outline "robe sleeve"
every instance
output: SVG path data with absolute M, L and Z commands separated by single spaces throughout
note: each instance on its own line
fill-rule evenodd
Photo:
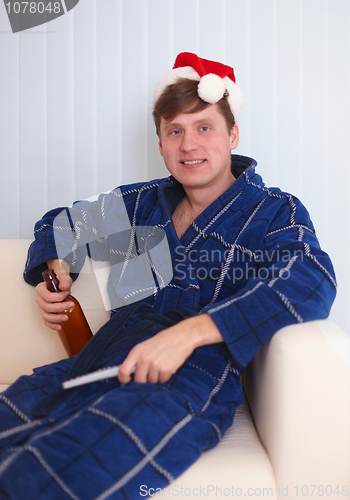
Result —
M 263 259 L 241 289 L 234 295 L 204 308 L 202 312 L 208 312 L 219 329 L 230 352 L 236 363 L 242 367 L 246 366 L 266 341 L 268 341 L 277 330 L 288 325 L 327 317 L 336 294 L 336 284 L 334 271 L 329 256 L 321 250 L 306 208 L 296 199 L 290 197 L 289 202 L 280 207 L 274 217 L 264 238 Z
M 35 287 L 42 279 L 41 272 L 47 268 L 46 261 L 53 259 L 63 259 L 69 264 L 72 280 L 76 279 L 85 261 L 87 255 L 95 260 L 106 261 L 110 259 L 110 240 L 118 236 L 118 241 L 127 240 L 130 234 L 130 218 L 120 189 L 115 189 L 111 193 L 99 195 L 95 200 L 87 200 L 75 202 L 70 208 L 60 208 L 47 212 L 35 226 L 35 239 L 30 246 L 24 273 L 24 280 Z

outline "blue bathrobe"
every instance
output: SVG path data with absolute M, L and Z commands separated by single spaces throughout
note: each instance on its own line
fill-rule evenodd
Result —
M 237 180 L 194 221 L 179 240 L 171 216 L 184 195 L 184 189 L 173 177 L 125 186 L 91 200 L 76 203 L 72 207 L 50 211 L 35 226 L 35 239 L 29 250 L 24 277 L 29 284 L 37 285 L 49 259 L 64 258 L 70 264 L 73 280 L 77 277 L 87 255 L 96 260 L 109 262 L 111 269 L 108 288 L 112 317 L 79 355 L 36 370 L 33 376 L 22 377 L 0 396 L 0 498 L 27 499 L 134 499 L 147 489 L 164 487 L 196 460 L 203 451 L 215 445 L 232 422 L 237 407 L 243 400 L 240 372 L 277 330 L 287 325 L 327 317 L 335 295 L 336 286 L 334 272 L 329 258 L 321 249 L 307 211 L 297 198 L 276 188 L 267 188 L 255 170 L 256 162 L 248 157 L 232 155 L 232 172 Z M 139 384 L 132 382 L 122 387 L 117 380 L 98 382 L 65 392 L 59 386 L 64 379 L 121 362 L 134 344 L 187 317 L 208 312 L 223 336 L 225 343 L 197 348 L 166 384 Z

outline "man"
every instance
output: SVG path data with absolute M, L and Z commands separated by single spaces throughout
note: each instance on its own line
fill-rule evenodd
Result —
M 267 189 L 256 172 L 254 159 L 231 155 L 240 140 L 237 122 L 242 101 L 232 68 L 184 52 L 177 57 L 173 70 L 163 77 L 156 86 L 153 113 L 159 140 L 160 153 L 171 176 L 165 179 L 131 185 L 68 210 L 74 238 L 69 240 L 70 226 L 56 223 L 62 210 L 50 211 L 36 226 L 36 239 L 30 250 L 25 273 L 27 282 L 37 285 L 37 301 L 45 324 L 56 331 L 64 321 L 67 304 L 62 303 L 79 271 L 88 245 L 91 258 L 111 261 L 110 295 L 116 294 L 127 307 L 116 307 L 111 319 L 98 333 L 79 356 L 37 370 L 34 377 L 21 379 L 5 392 L 0 467 L 3 491 L 17 499 L 27 485 L 35 483 L 35 498 L 136 498 L 142 484 L 156 488 L 163 487 L 198 458 L 202 451 L 215 445 L 232 421 L 237 406 L 242 402 L 241 371 L 261 347 L 278 329 L 289 324 L 327 317 L 335 295 L 335 279 L 330 259 L 320 248 L 306 210 L 296 198 L 275 188 Z M 156 285 L 138 302 L 129 300 L 150 287 L 138 282 L 132 292 L 124 290 L 123 275 L 131 260 L 130 242 L 141 227 L 148 227 L 146 242 L 161 230 L 165 232 L 172 261 L 172 277 L 165 285 L 163 260 L 150 262 Z M 111 365 L 120 364 L 118 380 L 91 384 L 66 394 L 59 386 L 65 378 Z M 56 270 L 62 292 L 52 295 L 40 281 L 41 271 L 48 265 Z M 125 243 L 116 222 L 120 219 L 120 199 L 132 226 Z M 30 477 L 23 477 L 15 487 L 10 480 L 16 467 L 30 467 Z M 74 475 L 77 470 L 88 471 L 83 479 Z M 63 227 L 60 241 L 54 230 Z M 94 472 L 93 485 L 90 479 L 89 466 Z M 26 424 L 20 421 L 19 414 L 26 415 Z M 65 261 L 59 260 L 61 244 Z M 16 422 L 8 415 L 16 410 Z M 135 263 L 140 255 L 134 251 Z

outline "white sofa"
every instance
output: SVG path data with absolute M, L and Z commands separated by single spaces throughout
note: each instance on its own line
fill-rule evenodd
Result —
M 245 402 L 238 410 L 234 423 L 217 447 L 204 453 L 196 463 L 161 494 L 165 497 L 194 498 L 202 497 L 212 499 L 237 496 L 297 499 L 302 498 L 333 498 L 339 500 L 350 499 L 350 338 L 328 319 L 282 328 L 261 350 L 244 372 Z M 22 374 L 30 374 L 33 367 L 49 363 L 66 356 L 57 334 L 44 326 L 34 299 L 35 289 L 25 283 L 22 276 L 29 240 L 0 240 L 0 274 L 1 278 L 0 297 L 0 392 Z M 105 311 L 94 273 L 83 272 L 73 287 L 72 293 L 79 299 L 94 332 L 108 319 L 109 314 Z M 140 492 L 141 499 L 146 494 L 148 488 L 146 484 Z M 152 496 L 155 492 L 151 490 L 147 492 Z

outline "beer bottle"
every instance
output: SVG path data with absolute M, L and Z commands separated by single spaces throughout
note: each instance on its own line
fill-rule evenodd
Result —
M 68 321 L 60 323 L 62 329 L 58 333 L 69 357 L 79 353 L 92 337 L 92 333 L 81 307 L 77 299 L 71 295 L 68 295 L 65 301 L 74 302 L 75 306 L 72 308 L 68 309 L 64 312 L 68 317 Z M 59 286 L 59 282 L 53 269 L 48 269 L 42 273 L 42 275 L 49 291 L 59 293 L 60 291 Z

